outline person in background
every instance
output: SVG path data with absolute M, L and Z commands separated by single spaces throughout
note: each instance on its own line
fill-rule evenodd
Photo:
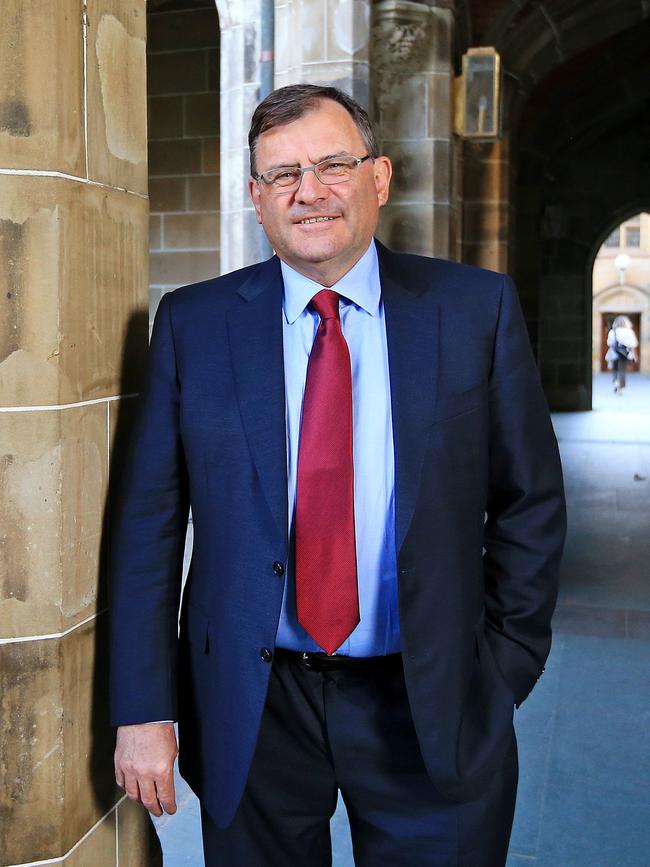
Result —
M 620 315 L 615 318 L 607 337 L 608 351 L 605 358 L 613 371 L 613 388 L 615 393 L 623 394 L 626 384 L 626 374 L 629 361 L 635 362 L 637 358 L 635 351 L 638 345 L 638 340 L 629 318 L 624 315 Z

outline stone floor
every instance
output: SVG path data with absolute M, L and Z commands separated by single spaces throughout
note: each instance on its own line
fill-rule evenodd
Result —
M 646 867 L 650 862 L 650 707 L 650 531 L 650 377 L 631 375 L 624 395 L 613 395 L 608 375 L 594 377 L 594 412 L 558 414 L 553 418 L 563 458 L 569 510 L 569 532 L 552 651 L 543 679 L 515 716 L 522 770 L 508 867 Z M 165 852 L 165 867 L 203 867 L 197 801 L 186 786 L 179 780 L 179 813 L 156 822 Z M 345 812 L 340 804 L 332 823 L 334 867 L 352 867 L 353 861 Z

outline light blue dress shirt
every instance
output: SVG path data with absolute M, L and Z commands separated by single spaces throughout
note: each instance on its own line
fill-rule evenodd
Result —
M 394 458 L 387 339 L 376 249 L 373 241 L 361 260 L 331 288 L 342 296 L 339 307 L 342 330 L 349 347 L 353 388 L 353 423 L 354 503 L 360 622 L 336 653 L 358 657 L 384 655 L 400 650 L 394 520 Z M 284 285 L 283 308 L 283 341 L 285 374 L 289 523 L 293 548 L 298 453 L 302 406 L 308 361 L 319 324 L 318 314 L 307 307 L 313 296 L 324 288 L 281 262 Z M 295 600 L 295 573 L 293 552 L 287 570 L 281 614 L 276 639 L 277 646 L 300 651 L 322 650 L 297 622 Z

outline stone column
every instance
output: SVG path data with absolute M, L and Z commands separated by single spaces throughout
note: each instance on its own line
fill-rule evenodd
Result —
M 217 0 L 221 38 L 220 86 L 221 188 L 221 272 L 226 273 L 263 259 L 270 254 L 262 230 L 258 225 L 248 192 L 249 158 L 247 135 L 251 116 L 259 100 L 260 84 L 260 37 L 262 0 Z
M 383 152 L 393 160 L 395 170 L 389 204 L 383 209 L 379 235 L 389 246 L 402 251 L 446 257 L 455 252 L 455 240 L 452 228 L 452 121 L 451 100 L 453 81 L 451 51 L 454 29 L 453 0 L 414 2 L 410 0 L 381 0 L 373 6 L 371 101 Z
M 71 867 L 156 864 L 155 853 L 150 858 L 146 815 L 123 800 L 114 783 L 112 765 L 113 732 L 108 725 L 106 678 L 106 591 L 102 540 L 110 458 L 122 399 L 137 388 L 133 378 L 147 348 L 147 205 L 144 0 L 56 0 L 4 0 L 0 52 L 0 480 L 0 824 L 0 865 L 24 865 L 39 861 Z
M 296 83 L 332 84 L 348 93 L 364 106 L 368 106 L 368 84 L 370 17 L 370 0 L 275 0 L 275 55 L 275 87 Z
M 511 228 L 512 224 L 510 195 L 512 186 L 511 177 L 513 169 L 510 157 L 510 136 L 505 132 L 501 140 L 488 143 L 464 142 L 464 220 L 463 259 L 469 264 L 497 271 L 507 271 L 510 259 Z

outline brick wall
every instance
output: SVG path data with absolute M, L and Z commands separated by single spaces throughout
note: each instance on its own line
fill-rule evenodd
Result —
M 162 294 L 172 288 L 219 274 L 219 228 L 219 22 L 214 0 L 198 0 L 194 4 L 164 3 L 161 9 L 151 4 L 147 17 L 148 31 L 147 67 L 148 83 L 150 232 L 150 313 L 152 317 Z

